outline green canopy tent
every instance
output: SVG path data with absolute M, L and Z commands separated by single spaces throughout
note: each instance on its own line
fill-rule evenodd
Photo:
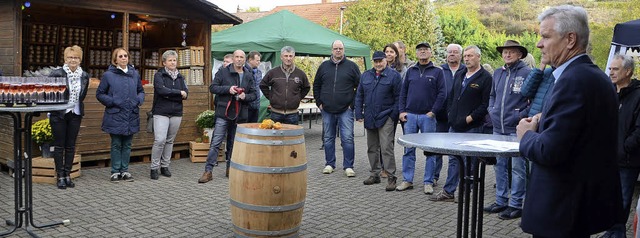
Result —
M 283 10 L 247 23 L 241 24 L 219 32 L 212 33 L 211 42 L 212 57 L 221 60 L 225 54 L 230 53 L 237 49 L 247 52 L 254 50 L 262 53 L 262 61 L 270 61 L 273 66 L 277 66 L 281 64 L 280 55 L 281 48 L 285 46 L 292 46 L 295 50 L 297 56 L 305 55 L 308 56 L 329 56 L 331 53 L 331 44 L 336 40 L 340 40 L 344 43 L 346 56 L 351 57 L 364 57 L 365 68 L 371 68 L 371 54 L 369 46 L 335 32 L 301 17 L 287 10 Z

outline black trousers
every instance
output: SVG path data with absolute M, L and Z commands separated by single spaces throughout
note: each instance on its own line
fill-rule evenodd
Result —
M 253 123 L 258 122 L 259 116 L 259 109 L 252 109 L 250 106 L 248 109 L 248 118 L 247 122 L 249 123 Z
M 82 116 L 74 114 L 73 111 L 65 114 L 57 113 L 51 113 L 50 122 L 54 139 L 53 145 L 54 149 L 53 155 L 55 164 L 56 171 L 59 177 L 69 176 L 72 166 L 75 153 L 75 146 L 81 123 Z

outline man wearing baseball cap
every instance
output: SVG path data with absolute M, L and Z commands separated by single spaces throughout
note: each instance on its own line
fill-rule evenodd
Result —
M 374 65 L 372 69 L 365 71 L 361 76 L 355 99 L 355 117 L 358 122 L 363 122 L 367 133 L 367 150 L 370 166 L 371 166 L 370 175 L 363 183 L 369 185 L 380 183 L 380 173 L 383 168 L 388 175 L 387 182 L 386 191 L 392 191 L 396 189 L 396 178 L 395 173 L 396 167 L 394 155 L 394 147 L 395 129 L 398 117 L 398 103 L 402 78 L 397 71 L 387 67 L 386 56 L 382 51 L 375 51 L 372 58 Z M 381 159 L 384 166 L 382 168 L 380 163 Z
M 419 133 L 417 132 L 427 133 L 436 131 L 436 114 L 441 113 L 446 99 L 446 88 L 444 80 L 444 74 L 441 68 L 435 66 L 430 60 L 432 53 L 429 43 L 423 42 L 416 45 L 416 54 L 418 62 L 407 70 L 404 82 L 401 90 L 399 104 L 399 119 L 405 122 L 404 129 L 404 134 Z M 405 152 L 402 160 L 403 182 L 395 190 L 402 191 L 413 188 L 413 179 L 414 175 L 416 158 L 415 153 L 415 148 L 405 148 Z M 435 156 L 427 156 L 423 181 L 425 194 L 433 194 L 433 177 L 435 166 Z

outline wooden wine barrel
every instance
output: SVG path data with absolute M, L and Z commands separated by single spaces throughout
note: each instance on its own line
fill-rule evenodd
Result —
M 239 124 L 237 128 L 230 167 L 229 179 L 232 222 L 236 236 L 241 237 L 285 237 L 296 236 L 301 224 L 307 185 L 307 164 L 304 137 L 304 129 L 296 125 L 283 125 L 283 129 L 277 130 L 258 129 L 259 123 L 248 123 L 246 124 Z

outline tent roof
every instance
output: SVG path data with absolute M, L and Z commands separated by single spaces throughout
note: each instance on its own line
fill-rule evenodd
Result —
M 283 46 L 293 46 L 297 55 L 326 56 L 331 55 L 331 44 L 336 40 L 341 40 L 345 46 L 345 54 L 350 57 L 365 57 L 365 64 L 370 65 L 370 47 L 367 45 L 337 33 L 296 15 L 290 11 L 284 10 L 244 24 L 238 25 L 216 33 L 212 33 L 211 48 L 214 56 L 220 57 L 224 54 L 239 49 L 247 52 L 253 50 L 257 51 L 261 53 L 274 52 L 277 56 L 275 61 L 279 61 L 279 57 L 280 51 Z
M 640 19 L 631 21 L 617 24 L 615 25 L 613 37 L 612 44 L 629 46 L 632 47 L 640 47 L 640 34 L 637 33 L 640 32 Z

